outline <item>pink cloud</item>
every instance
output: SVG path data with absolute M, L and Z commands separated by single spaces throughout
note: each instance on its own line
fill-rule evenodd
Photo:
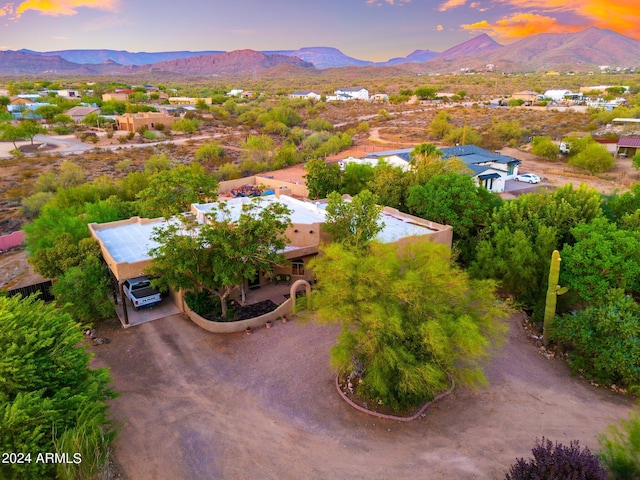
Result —
M 44 15 L 56 16 L 61 15 L 69 16 L 77 14 L 79 8 L 97 9 L 111 11 L 116 11 L 118 6 L 118 0 L 26 0 L 19 4 L 16 10 L 16 18 L 18 18 L 27 11 L 32 10 Z

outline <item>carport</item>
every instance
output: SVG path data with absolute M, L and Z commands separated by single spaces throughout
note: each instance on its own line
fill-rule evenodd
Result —
M 163 301 L 158 305 L 153 307 L 135 310 L 124 293 L 123 284 L 125 280 L 143 275 L 145 270 L 151 265 L 151 258 L 148 254 L 149 250 L 156 245 L 150 238 L 153 229 L 167 223 L 163 219 L 142 219 L 137 216 L 127 220 L 105 224 L 99 224 L 93 223 L 88 225 L 91 236 L 99 242 L 103 257 L 109 269 L 114 300 L 117 314 L 122 324 L 126 328 L 180 313 L 181 310 L 176 303 L 174 294 L 163 295 Z

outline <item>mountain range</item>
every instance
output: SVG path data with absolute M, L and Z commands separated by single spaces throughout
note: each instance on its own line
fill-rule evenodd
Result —
M 211 75 L 242 75 L 278 68 L 310 70 L 349 67 L 395 67 L 421 73 L 449 72 L 463 68 L 482 69 L 488 64 L 492 64 L 496 70 L 505 72 L 559 70 L 591 70 L 601 65 L 628 68 L 640 67 L 640 42 L 610 30 L 590 27 L 577 33 L 533 35 L 507 45 L 501 45 L 485 33 L 439 53 L 429 50 L 416 50 L 405 57 L 392 58 L 385 62 L 374 62 L 352 58 L 333 47 L 307 47 L 294 50 L 267 51 L 241 50 L 230 52 L 214 51 L 133 52 L 112 50 L 70 50 L 39 52 L 27 50 L 11 51 L 0 51 L 0 75 L 123 75 L 150 72 L 162 74 L 204 76 Z

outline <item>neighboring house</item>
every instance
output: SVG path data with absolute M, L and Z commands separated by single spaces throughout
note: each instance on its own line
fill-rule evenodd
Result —
M 356 87 L 352 88 L 341 88 L 334 91 L 334 95 L 326 98 L 328 101 L 335 100 L 339 101 L 358 100 L 369 101 L 369 91 L 365 88 Z
M 25 97 L 21 97 L 17 96 L 19 97 L 12 97 L 11 100 L 11 105 L 26 105 L 30 104 L 35 103 L 35 99 L 39 99 L 40 97 L 38 96 L 33 99 Z
M 614 118 L 611 122 L 613 129 L 619 133 L 625 132 L 628 134 L 636 134 L 640 128 L 640 119 L 636 118 Z
M 568 97 L 569 96 L 573 93 L 569 90 L 555 89 L 557 90 L 548 90 L 542 95 L 546 98 L 555 101 L 561 101 Z
M 516 100 L 520 100 L 524 101 L 524 105 L 528 105 L 528 106 L 532 105 L 537 101 L 538 97 L 538 93 L 534 91 L 520 91 L 512 94 L 512 99 Z
M 640 150 L 640 137 L 621 137 L 618 141 L 616 147 L 615 157 L 618 158 L 620 157 L 625 158 L 633 158 Z
M 28 103 L 22 103 L 7 105 L 7 111 L 12 115 L 14 119 L 35 119 L 39 120 L 43 118 L 34 112 L 39 108 L 46 106 L 53 106 L 49 103 L 38 103 L 30 102 Z
M 245 281 L 252 286 L 269 283 L 277 276 L 287 277 L 292 282 L 299 279 L 312 280 L 314 276 L 308 267 L 308 262 L 318 254 L 321 243 L 329 241 L 327 234 L 321 230 L 326 218 L 326 202 L 313 202 L 296 199 L 285 193 L 300 191 L 303 186 L 274 180 L 263 177 L 252 177 L 228 182 L 220 182 L 221 192 L 240 186 L 242 181 L 253 181 L 274 189 L 276 193 L 259 197 L 263 207 L 275 202 L 283 204 L 291 211 L 290 219 L 292 224 L 286 231 L 287 245 L 282 253 L 288 262 L 270 272 L 262 272 L 254 279 Z M 125 280 L 142 275 L 153 263 L 148 251 L 158 245 L 151 239 L 154 229 L 177 220 L 134 218 L 127 220 L 99 224 L 93 223 L 88 226 L 91 236 L 98 241 L 105 261 L 120 286 Z M 450 226 L 440 224 L 409 215 L 384 206 L 381 222 L 385 224 L 376 239 L 386 243 L 394 242 L 405 244 L 422 239 L 450 246 L 452 242 L 452 230 Z M 215 204 L 192 204 L 190 216 L 200 223 L 205 223 Z M 242 205 L 253 200 L 247 197 L 236 197 L 225 201 L 230 212 L 229 221 L 233 222 L 241 213 Z M 179 303 L 178 308 L 184 309 Z
M 143 112 L 134 114 L 128 113 L 121 115 L 116 115 L 115 118 L 118 130 L 123 130 L 131 132 L 137 132 L 141 127 L 145 127 L 148 129 L 155 129 L 158 125 L 162 125 L 165 127 L 170 127 L 177 118 L 162 112 Z
M 455 157 L 461 159 L 471 171 L 471 175 L 478 185 L 482 185 L 490 191 L 497 193 L 503 192 L 505 187 L 505 181 L 514 178 L 518 173 L 518 166 L 521 162 L 516 159 L 485 150 L 474 145 L 439 148 L 443 153 L 442 159 L 444 160 Z M 399 159 L 409 163 L 411 159 L 410 152 L 414 149 L 403 149 L 393 151 L 370 153 L 368 158 L 384 158 L 390 162 Z
M 321 99 L 321 95 L 316 93 L 312 91 L 295 91 L 289 95 L 289 98 L 294 99 L 307 99 L 311 100 L 318 101 Z
M 177 96 L 175 97 L 169 97 L 168 100 L 170 104 L 175 105 L 196 105 L 197 102 L 204 101 L 207 106 L 212 105 L 212 97 L 202 98 L 197 98 L 189 97 Z
M 340 160 L 337 162 L 340 166 L 341 170 L 344 171 L 347 165 L 353 163 L 361 165 L 368 165 L 375 168 L 380 162 L 384 162 L 394 167 L 398 167 L 405 171 L 412 169 L 410 163 L 406 160 L 396 155 L 389 155 L 391 156 L 379 157 L 375 156 L 359 158 L 350 157 Z
M 226 93 L 227 96 L 231 96 L 235 97 L 240 96 L 243 92 L 243 90 L 241 89 L 233 89 Z
M 60 97 L 68 99 L 78 99 L 82 98 L 78 90 L 64 89 L 60 89 L 62 90 L 51 90 L 50 92 L 56 93 L 55 94 L 59 97 Z
M 94 113 L 100 114 L 100 108 L 96 107 L 88 106 L 76 106 L 64 112 L 64 113 L 72 118 L 75 123 L 79 123 L 88 115 Z
M 124 91 L 120 91 L 122 92 L 110 92 L 102 94 L 102 100 L 106 102 L 107 101 L 109 101 L 128 102 L 130 94 Z

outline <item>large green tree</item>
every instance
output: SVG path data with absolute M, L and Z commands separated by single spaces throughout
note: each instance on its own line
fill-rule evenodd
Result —
M 91 357 L 79 344 L 83 341 L 80 326 L 68 314 L 52 305 L 32 298 L 0 297 L 0 414 L 0 451 L 31 453 L 31 462 L 20 464 L 0 464 L 0 476 L 5 479 L 55 478 L 56 464 L 36 461 L 38 453 L 68 453 L 72 460 L 74 453 L 80 453 L 88 465 L 77 465 L 73 478 L 88 478 L 93 472 L 82 470 L 92 462 L 95 455 L 104 455 L 108 446 L 110 428 L 106 421 L 107 399 L 115 396 L 109 385 L 111 380 L 106 369 L 91 369 L 88 364 Z M 80 431 L 88 433 L 91 438 L 77 439 L 95 441 L 96 451 L 81 450 L 61 451 L 57 440 L 68 432 L 75 438 Z M 83 413 L 88 411 L 93 413 L 88 419 Z
M 382 403 L 398 410 L 424 403 L 448 388 L 450 384 L 449 376 L 466 385 L 476 385 L 486 382 L 479 363 L 487 357 L 493 342 L 499 340 L 505 328 L 498 320 L 505 312 L 494 296 L 494 284 L 490 281 L 473 281 L 462 271 L 452 266 L 449 249 L 426 241 L 412 243 L 401 248 L 395 244 L 371 243 L 369 250 L 365 252 L 334 243 L 324 247 L 322 256 L 317 257 L 310 265 L 319 281 L 308 302 L 320 321 L 340 324 L 342 328 L 331 354 L 331 362 L 340 375 L 362 378 L 363 382 L 354 381 L 358 394 L 374 402 Z
M 633 231 L 618 229 L 616 225 L 608 222 L 605 218 L 599 218 L 587 224 L 581 224 L 572 229 L 571 233 L 575 238 L 575 244 L 565 246 L 561 253 L 562 265 L 561 284 L 565 285 L 574 293 L 587 302 L 598 303 L 607 296 L 607 292 L 613 288 L 620 288 L 629 293 L 640 294 L 640 231 Z
M 605 296 L 599 298 L 598 302 L 574 313 L 556 317 L 552 326 L 552 338 L 566 346 L 571 352 L 569 363 L 574 370 L 599 383 L 608 385 L 613 384 L 630 388 L 636 393 L 640 391 L 640 329 L 640 305 L 620 289 L 609 290 Z
M 285 231 L 289 224 L 289 210 L 281 203 L 272 203 L 264 207 L 258 199 L 243 205 L 239 218 L 232 218 L 230 212 L 222 201 L 209 215 L 206 224 L 199 224 L 186 218 L 171 222 L 166 226 L 154 232 L 153 239 L 160 245 L 149 252 L 154 261 L 148 273 L 159 276 L 158 285 L 196 292 L 211 291 L 220 299 L 222 317 L 227 314 L 227 299 L 234 289 L 242 287 L 245 279 L 253 278 L 259 271 L 271 271 L 273 267 L 285 262 L 279 252 L 285 248 Z
M 137 195 L 144 215 L 151 217 L 162 216 L 166 218 L 176 214 L 188 211 L 192 203 L 202 203 L 216 200 L 218 184 L 213 176 L 207 174 L 204 168 L 200 164 L 194 163 L 190 165 L 181 165 L 169 170 L 160 171 L 151 177 L 148 187 L 141 191 Z
M 455 238 L 455 242 L 463 257 L 463 261 L 470 261 L 475 247 L 475 240 L 481 229 L 486 226 L 494 209 L 500 205 L 500 198 L 483 187 L 477 186 L 471 176 L 452 173 L 434 176 L 425 185 L 415 185 L 410 189 L 407 204 L 410 213 L 425 219 L 452 226 Z
M 333 242 L 337 242 L 354 249 L 364 249 L 376 236 L 385 225 L 380 221 L 382 211 L 382 207 L 377 204 L 378 200 L 376 196 L 367 190 L 363 190 L 349 201 L 344 199 L 336 192 L 329 194 L 326 209 L 326 220 L 322 228 L 328 232 Z
M 309 198 L 313 199 L 326 198 L 331 192 L 340 191 L 342 184 L 342 178 L 339 165 L 336 163 L 328 163 L 324 160 L 320 158 L 315 158 L 308 160 L 305 164 L 306 173 L 304 177 L 306 181 L 306 185 L 309 192 Z
M 374 169 L 370 165 L 351 162 L 346 165 L 343 176 L 342 193 L 353 195 L 359 194 L 374 178 Z
M 478 278 L 493 278 L 501 282 L 504 289 L 513 295 L 527 307 L 534 306 L 543 300 L 549 267 L 549 260 L 554 249 L 561 249 L 563 245 L 575 241 L 570 231 L 576 225 L 589 222 L 602 215 L 602 198 L 597 191 L 584 185 L 576 189 L 570 184 L 555 191 L 521 195 L 518 199 L 504 202 L 493 213 L 487 229 L 477 246 L 476 259 L 471 266 L 471 272 Z

